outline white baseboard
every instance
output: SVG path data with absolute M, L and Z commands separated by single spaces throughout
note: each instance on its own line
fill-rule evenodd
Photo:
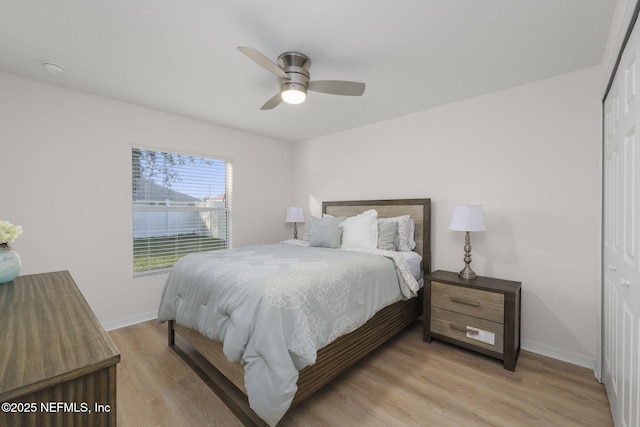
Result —
M 138 314 L 136 315 L 103 323 L 102 325 L 105 330 L 109 331 L 121 328 L 150 320 L 157 319 L 157 311 L 150 311 L 150 312 Z
M 522 339 L 521 342 L 521 348 L 524 350 L 569 363 L 594 370 L 595 374 L 596 360 L 583 354 L 576 353 L 553 347 L 534 341 Z

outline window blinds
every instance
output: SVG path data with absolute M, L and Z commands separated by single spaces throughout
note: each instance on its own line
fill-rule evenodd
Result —
M 224 160 L 212 159 L 180 154 L 133 148 L 132 155 L 133 260 L 133 276 L 165 271 L 186 254 L 221 249 L 230 247 L 231 192 L 232 172 L 230 163 Z

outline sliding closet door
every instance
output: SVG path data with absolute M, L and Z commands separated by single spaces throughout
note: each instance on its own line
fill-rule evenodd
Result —
M 640 78 L 640 37 L 638 28 L 634 28 L 623 53 L 612 84 L 604 102 L 604 190 L 603 271 L 603 377 L 616 426 L 640 427 L 640 362 L 639 358 L 640 346 L 640 179 L 640 108 L 639 102 Z

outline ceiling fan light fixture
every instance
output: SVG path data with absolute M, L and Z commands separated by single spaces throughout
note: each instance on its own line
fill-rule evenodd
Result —
M 291 104 L 299 104 L 305 101 L 306 97 L 306 91 L 304 86 L 296 84 L 291 84 L 284 87 L 281 93 L 281 97 L 284 102 Z
M 294 89 L 292 90 L 286 90 L 281 93 L 281 96 L 284 102 L 291 104 L 299 104 L 305 101 L 306 97 L 305 93 L 299 90 Z

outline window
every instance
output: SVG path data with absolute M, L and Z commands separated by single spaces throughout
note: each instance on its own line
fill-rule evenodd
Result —
M 168 271 L 184 254 L 231 248 L 231 165 L 228 161 L 198 157 L 187 155 L 132 148 L 133 275 L 135 276 Z

